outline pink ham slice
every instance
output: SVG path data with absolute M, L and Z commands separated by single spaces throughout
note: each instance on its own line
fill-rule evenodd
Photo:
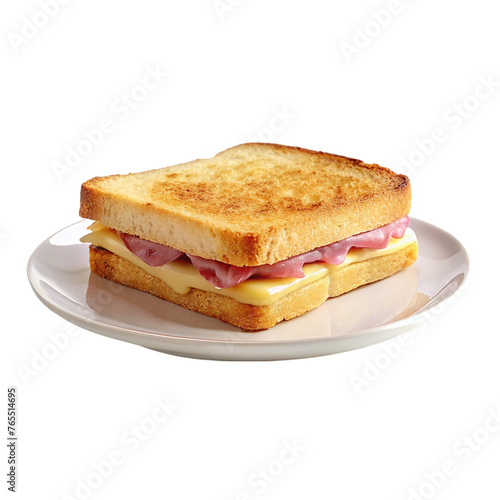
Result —
M 202 277 L 217 288 L 228 288 L 243 282 L 255 274 L 256 267 L 240 267 L 231 265 L 217 261 L 206 259 L 188 254 L 187 255 L 193 265 L 200 273 Z
M 353 248 L 360 248 L 381 249 L 386 247 L 390 239 L 403 237 L 410 219 L 406 216 L 392 223 L 373 230 L 350 237 L 274 264 L 251 267 L 239 267 L 220 262 L 186 254 L 202 277 L 217 288 L 228 288 L 243 282 L 252 276 L 266 278 L 299 278 L 304 276 L 303 265 L 314 262 L 324 262 L 337 265 L 343 263 L 349 250 Z M 170 247 L 141 239 L 137 237 L 118 232 L 128 249 L 148 264 L 154 266 L 159 266 L 175 260 L 184 254 Z
M 117 231 L 118 234 L 128 249 L 147 264 L 155 267 L 163 265 L 179 258 L 184 253 L 171 247 L 157 243 L 142 239 L 138 237 Z

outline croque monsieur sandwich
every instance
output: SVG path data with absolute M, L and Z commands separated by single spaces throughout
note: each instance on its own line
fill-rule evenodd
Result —
M 247 330 L 267 329 L 279 322 L 299 316 L 319 306 L 327 299 L 389 276 L 409 266 L 416 260 L 418 247 L 415 234 L 407 225 L 411 196 L 409 179 L 380 166 L 332 154 L 273 144 L 251 143 L 230 148 L 210 158 L 141 173 L 93 178 L 82 185 L 80 216 L 96 221 L 81 241 L 90 243 L 90 268 L 93 273 L 126 286 L 144 291 L 189 309 L 221 320 Z

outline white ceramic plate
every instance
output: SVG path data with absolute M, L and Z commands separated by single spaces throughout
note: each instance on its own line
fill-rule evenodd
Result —
M 413 266 L 389 278 L 360 288 L 342 296 L 329 300 L 318 308 L 298 318 L 280 323 L 267 331 L 248 333 L 212 318 L 188 310 L 145 293 L 118 285 L 90 273 L 88 263 L 88 245 L 79 242 L 89 223 L 84 220 L 63 229 L 46 240 L 35 250 L 28 264 L 28 277 L 35 292 L 42 302 L 53 311 L 74 324 L 100 334 L 170 354 L 207 359 L 230 360 L 282 360 L 327 355 L 359 348 L 383 341 L 413 329 L 426 321 L 428 311 L 453 294 L 465 280 L 469 267 L 467 253 L 460 243 L 451 235 L 433 225 L 412 218 L 410 225 L 416 232 L 419 243 L 419 258 Z

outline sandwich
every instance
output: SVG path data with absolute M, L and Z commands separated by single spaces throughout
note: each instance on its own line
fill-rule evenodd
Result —
M 417 257 L 418 246 L 415 234 L 408 226 L 411 195 L 409 179 L 380 166 L 337 155 L 269 143 L 249 143 L 230 148 L 211 158 L 144 172 L 93 178 L 82 185 L 80 216 L 95 221 L 81 241 L 89 243 L 90 270 L 101 277 L 151 294 L 196 312 L 213 317 L 248 331 L 263 330 L 308 312 L 331 298 L 392 275 L 414 263 Z

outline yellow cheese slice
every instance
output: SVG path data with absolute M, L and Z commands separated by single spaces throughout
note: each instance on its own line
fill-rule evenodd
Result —
M 416 241 L 416 235 L 409 227 L 402 239 L 391 238 L 388 245 L 385 249 L 374 250 L 370 249 L 352 249 L 348 252 L 345 262 L 339 265 L 332 265 L 324 263 L 315 263 L 303 265 L 303 269 L 305 276 L 301 278 L 251 278 L 235 286 L 224 289 L 217 288 L 204 279 L 197 270 L 190 262 L 183 260 L 178 260 L 156 267 L 147 264 L 129 250 L 114 230 L 97 222 L 88 227 L 92 232 L 84 236 L 80 240 L 105 249 L 126 259 L 150 274 L 162 280 L 176 292 L 182 294 L 188 293 L 191 288 L 195 288 L 227 296 L 239 302 L 259 306 L 271 305 L 280 299 L 285 295 L 325 276 L 336 269 L 349 264 L 393 253 Z

